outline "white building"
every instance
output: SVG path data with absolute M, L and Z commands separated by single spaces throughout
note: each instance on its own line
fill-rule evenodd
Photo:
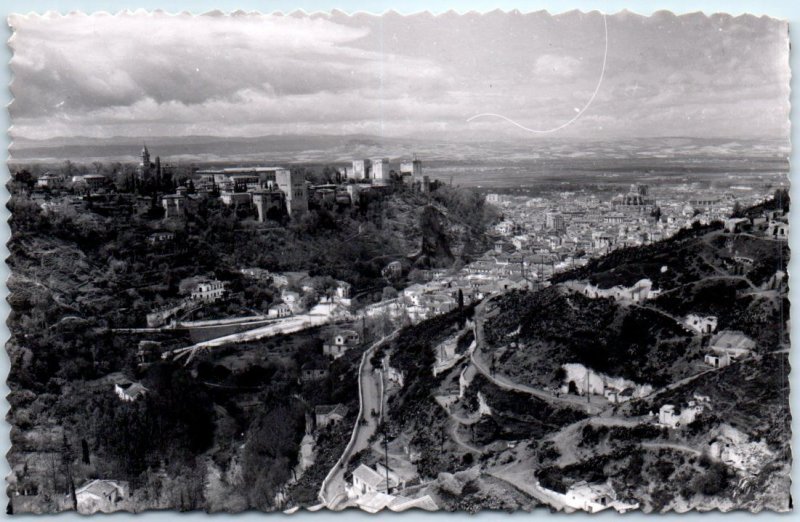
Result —
M 370 179 L 371 161 L 367 159 L 363 160 L 355 160 L 352 162 L 352 179 L 358 180 L 363 180 Z M 351 177 L 351 171 L 348 171 L 348 177 Z
M 225 286 L 224 282 L 216 280 L 212 280 L 210 281 L 202 282 L 197 284 L 191 293 L 191 299 L 195 301 L 201 301 L 211 303 L 221 299 L 225 293 Z
M 371 178 L 377 181 L 388 181 L 389 177 L 389 160 L 386 158 L 378 158 L 376 159 L 372 159 L 371 162 L 372 169 L 371 170 Z
M 683 325 L 699 334 L 713 333 L 716 329 L 718 324 L 718 318 L 714 316 L 702 316 L 695 314 L 689 314 L 684 318 Z
M 128 498 L 128 483 L 119 481 L 95 479 L 87 483 L 75 491 L 75 495 L 77 500 L 77 511 L 81 514 L 92 514 L 98 512 L 111 512 L 120 509 L 119 504 Z
M 347 413 L 347 408 L 342 404 L 337 404 L 333 405 L 319 405 L 315 407 L 315 423 L 317 428 L 321 428 L 330 424 L 334 424 L 343 420 Z
M 250 268 L 243 268 L 239 270 L 241 274 L 249 279 L 264 282 L 271 280 L 272 276 L 269 270 L 264 269 L 256 267 Z
M 325 343 L 323 346 L 323 354 L 332 356 L 334 358 L 340 357 L 350 349 L 356 346 L 360 343 L 360 336 L 357 331 L 349 330 L 341 330 L 334 335 L 331 342 Z
M 292 310 L 290 306 L 285 303 L 280 303 L 270 307 L 268 312 L 268 316 L 272 318 L 280 318 L 287 317 L 292 315 Z
M 579 481 L 569 488 L 566 494 L 566 503 L 570 507 L 593 513 L 601 511 L 610 507 L 615 498 L 613 489 L 609 483 L 591 484 L 584 481 Z
M 301 302 L 301 298 L 299 293 L 294 291 L 284 289 L 281 293 L 281 297 L 284 303 L 291 309 L 292 313 L 298 313 L 302 311 Z
M 422 164 L 420 160 L 416 159 L 409 162 L 402 162 L 400 166 L 400 172 L 403 177 L 410 176 L 415 180 L 421 178 L 422 174 Z
M 727 366 L 731 364 L 732 360 L 728 354 L 723 352 L 724 353 L 713 353 L 705 354 L 704 359 L 704 363 L 715 368 L 722 368 Z
M 379 492 L 388 493 L 387 482 L 385 476 L 382 476 L 371 468 L 361 463 L 358 468 L 353 471 L 352 478 L 351 494 L 355 497 L 362 496 L 368 493 L 372 493 Z
M 220 194 L 220 199 L 225 205 L 230 206 L 249 205 L 252 201 L 252 197 L 251 193 L 247 192 L 238 192 L 222 191 Z
M 133 402 L 147 394 L 149 390 L 141 384 L 137 382 L 125 381 L 127 382 L 118 383 L 114 385 L 114 390 L 119 399 L 125 402 Z
M 62 177 L 54 175 L 48 173 L 40 177 L 36 181 L 36 188 L 45 188 L 52 189 L 59 188 L 63 187 L 64 183 L 64 179 Z
M 651 279 L 642 279 L 630 287 L 623 287 L 618 285 L 610 288 L 604 289 L 591 284 L 586 284 L 582 292 L 585 296 L 593 299 L 600 298 L 612 298 L 618 301 L 638 303 L 654 298 L 660 295 L 661 291 L 652 288 L 653 285 Z
M 729 330 L 723 330 L 713 337 L 709 343 L 709 347 L 711 351 L 719 354 L 723 353 L 727 354 L 730 358 L 735 359 L 748 355 L 755 347 L 755 342 L 739 331 Z
M 694 401 L 690 401 L 688 405 L 680 410 L 680 412 L 676 412 L 676 407 L 671 404 L 665 404 L 660 408 L 658 418 L 658 423 L 663 426 L 673 429 L 678 429 L 692 423 L 703 410 L 703 407 Z

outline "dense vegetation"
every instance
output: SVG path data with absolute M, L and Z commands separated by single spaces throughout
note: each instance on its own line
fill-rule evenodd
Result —
M 441 375 L 437 378 L 431 377 L 431 369 L 435 361 L 434 347 L 447 338 L 460 330 L 468 317 L 474 313 L 474 305 L 461 310 L 457 309 L 403 329 L 391 345 L 390 365 L 404 374 L 406 385 L 399 393 L 392 398 L 389 409 L 392 421 L 404 428 L 416 419 L 421 410 L 433 403 L 432 392 L 445 376 Z M 373 359 L 378 360 L 382 354 L 378 352 Z
M 645 510 L 658 512 L 673 507 L 676 500 L 690 501 L 697 496 L 713 496 L 725 493 L 732 494 L 736 484 L 734 480 L 735 474 L 724 464 L 688 455 L 683 452 L 666 449 L 651 451 L 632 445 L 564 467 L 550 466 L 537 471 L 537 477 L 543 487 L 562 493 L 566 492 L 573 484 L 584 480 L 590 483 L 602 483 L 610 480 L 620 500 L 641 499 Z M 680 485 L 675 488 L 658 488 L 653 491 L 648 490 L 648 484 L 664 484 L 669 482 Z
M 467 402 L 475 412 L 478 408 L 478 392 L 482 395 L 492 412 L 491 416 L 483 417 L 473 428 L 474 443 L 485 444 L 498 440 L 514 440 L 537 439 L 562 427 L 585 418 L 584 414 L 572 408 L 557 408 L 542 400 L 523 393 L 504 390 L 491 383 L 484 375 L 478 373 L 465 393 Z
M 765 355 L 746 364 L 735 364 L 709 374 L 702 375 L 689 384 L 664 392 L 652 401 L 636 401 L 631 406 L 633 414 L 656 410 L 663 404 L 686 404 L 696 394 L 708 396 L 713 406 L 713 414 L 705 416 L 702 426 L 697 427 L 700 433 L 706 433 L 713 426 L 723 422 L 728 424 L 748 435 L 753 440 L 764 440 L 777 452 L 790 451 L 791 429 L 791 414 L 789 406 L 790 387 L 787 378 L 790 368 L 787 353 L 775 353 Z
M 362 198 L 358 209 L 313 205 L 307 216 L 294 222 L 278 215 L 275 221 L 258 224 L 251 209 L 228 207 L 215 198 L 192 200 L 182 218 L 165 220 L 153 188 L 130 186 L 131 170 L 120 169 L 115 193 L 91 197 L 66 189 L 47 197 L 82 196 L 81 205 L 59 204 L 47 211 L 32 198 L 33 178 L 21 171 L 9 185 L 12 238 L 9 242 L 11 337 L 7 347 L 12 367 L 9 380 L 15 446 L 9 457 L 13 465 L 26 461 L 21 480 L 43 495 L 58 500 L 91 477 L 129 481 L 139 508 L 177 506 L 183 509 L 275 509 L 282 494 L 287 502 L 312 503 L 327 469 L 338 456 L 347 438 L 329 429 L 320 433 L 317 463 L 287 491 L 308 414 L 318 404 L 348 403 L 352 413 L 357 399 L 355 372 L 360 354 L 358 349 L 331 363 L 328 376 L 314 383 L 299 383 L 302 364 L 323 361 L 319 330 L 238 346 L 229 346 L 194 359 L 188 366 L 164 361 L 141 366 L 136 354 L 139 340 L 159 341 L 163 350 L 190 345 L 189 336 L 178 331 L 140 335 L 120 332 L 118 328 L 143 326 L 148 311 L 187 296 L 187 281 L 205 277 L 226 281 L 227 298 L 194 313 L 197 319 L 264 313 L 281 295 L 270 282 L 252 283 L 238 269 L 255 266 L 272 271 L 308 271 L 318 295 L 324 295 L 337 279 L 351 283 L 360 303 L 380 299 L 388 282 L 380 272 L 390 260 L 402 260 L 405 275 L 388 283 L 401 289 L 411 268 L 449 265 L 457 258 L 470 255 L 463 245 L 484 249 L 484 228 L 494 217 L 482 199 L 452 188 L 432 197 L 437 207 L 428 206 L 428 198 L 400 186 L 386 194 Z M 123 403 L 114 395 L 113 384 L 129 379 L 139 381 L 149 392 L 137 402 Z M 72 480 L 50 479 L 49 448 L 54 446 Z M 170 231 L 175 237 L 160 245 L 147 241 L 155 231 Z M 211 476 L 220 477 L 212 496 L 205 487 Z M 425 224 L 434 220 L 441 226 L 429 235 Z M 69 507 L 55 502 L 54 509 Z M 138 196 L 126 192 L 141 189 Z
M 693 345 L 691 335 L 669 318 L 649 308 L 620 306 L 608 299 L 591 299 L 579 294 L 570 294 L 556 286 L 526 295 L 517 293 L 498 299 L 498 319 L 487 322 L 485 329 L 487 342 L 494 347 L 493 363 L 500 372 L 513 377 L 515 381 L 546 385 L 561 385 L 559 368 L 566 363 L 578 363 L 607 375 L 623 377 L 642 384 L 664 385 L 688 369 L 679 362 L 686 360 Z M 508 336 L 519 328 L 518 335 Z M 500 318 L 515 318 L 509 321 Z

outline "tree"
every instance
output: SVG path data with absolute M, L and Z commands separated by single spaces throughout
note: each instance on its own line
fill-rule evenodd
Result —
M 67 439 L 66 431 L 62 430 L 62 447 L 61 451 L 62 465 L 64 469 L 64 474 L 66 478 L 68 491 L 70 495 L 73 506 L 73 509 L 77 510 L 77 500 L 74 479 L 72 472 L 72 463 L 75 457 L 74 453 Z
M 661 208 L 657 206 L 652 212 L 651 215 L 654 219 L 654 222 L 657 223 L 660 221 L 662 214 Z
M 73 162 L 69 160 L 66 160 L 62 168 L 62 174 L 69 179 L 77 173 L 77 169 Z
M 90 464 L 90 455 L 89 446 L 87 441 L 85 438 L 81 440 L 82 456 L 82 462 L 85 464 Z
M 281 405 L 271 410 L 252 426 L 248 434 L 243 457 L 242 470 L 244 482 L 247 486 L 247 496 L 251 506 L 258 509 L 266 509 L 274 507 L 274 498 L 282 486 L 290 477 L 291 470 L 297 461 L 299 441 L 304 431 L 305 417 L 301 407 L 297 400 L 288 405 Z
M 29 189 L 33 187 L 35 183 L 35 180 L 31 172 L 24 168 L 23 170 L 15 172 L 13 178 L 14 181 L 20 184 L 28 187 Z

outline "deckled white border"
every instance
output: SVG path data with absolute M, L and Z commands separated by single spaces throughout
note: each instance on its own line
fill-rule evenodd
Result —
M 296 9 L 288 12 L 278 11 L 263 13 L 259 11 L 245 11 L 240 9 L 226 12 L 215 10 L 194 14 L 186 10 L 173 12 L 157 9 L 150 11 L 143 9 L 123 9 L 113 14 L 107 11 L 96 11 L 91 14 L 111 16 L 118 15 L 148 13 L 155 15 L 188 16 L 249 16 L 266 14 L 275 15 L 294 16 L 301 15 L 317 17 L 330 17 L 329 11 L 308 11 L 304 9 Z M 388 8 L 379 13 L 360 9 L 346 11 L 334 8 L 330 10 L 331 14 L 349 14 L 353 16 L 367 15 L 378 16 L 391 13 L 399 15 L 424 15 L 437 17 L 461 14 L 482 14 L 498 12 L 520 13 L 519 9 L 512 9 L 506 12 L 501 9 L 487 10 L 469 10 L 469 11 L 450 9 L 448 11 L 433 13 L 416 9 L 407 13 Z M 733 6 L 726 5 L 730 2 L 720 3 L 720 8 L 728 12 L 732 11 L 738 13 L 727 15 L 736 18 L 743 16 L 753 16 L 758 17 L 759 15 L 750 14 L 749 9 L 764 13 L 760 16 L 766 16 L 780 20 L 787 24 L 787 31 L 789 22 L 796 25 L 800 25 L 800 4 L 788 8 L 791 15 L 781 19 L 772 15 L 777 11 L 775 7 L 770 8 L 770 12 L 763 11 L 766 2 L 746 1 L 749 5 L 742 11 L 736 11 L 731 7 L 741 7 L 742 1 Z M 800 440 L 800 430 L 797 411 L 800 411 L 800 395 L 794 386 L 791 391 L 790 400 L 794 417 L 792 424 L 792 447 L 800 447 L 794 444 Z M 795 184 L 791 182 L 793 166 L 798 164 L 795 155 L 800 156 L 800 152 L 796 151 L 794 147 L 796 130 L 793 125 L 790 135 L 791 152 L 790 173 L 788 177 L 790 182 L 790 197 L 796 202 L 800 203 L 800 188 L 795 188 Z M 7 222 L 10 214 L 6 206 L 10 196 L 4 182 L 2 186 L 4 203 L 2 208 L 3 220 L 3 258 L 7 259 L 9 254 L 6 243 L 10 238 L 10 229 Z M 12 127 L 8 110 L 14 99 L 10 97 L 13 81 L 8 63 L 11 57 L 10 52 L 6 61 L 6 67 L 9 89 L 5 94 L 6 110 L 3 116 L 6 120 L 6 128 L 10 131 Z M 62 15 L 59 11 L 45 10 L 42 15 L 34 11 L 29 11 L 25 14 L 14 14 L 14 16 L 28 17 L 32 16 L 46 16 L 50 17 L 78 15 L 79 16 L 88 16 L 84 11 L 71 11 L 66 15 Z M 798 470 L 800 466 L 795 462 L 793 466 L 792 481 L 792 499 L 800 499 L 800 480 L 796 480 L 799 474 Z M 800 230 L 800 213 L 790 213 L 790 230 Z M 800 245 L 800 232 L 790 234 L 789 244 L 792 251 L 800 251 L 796 246 Z M 645 15 L 634 13 L 624 8 L 613 13 L 627 12 L 639 16 L 650 16 L 662 12 L 675 13 L 668 9 L 660 9 Z M 699 13 L 708 16 L 720 12 L 703 10 L 701 11 L 685 11 L 676 16 L 680 17 Z M 6 300 L 8 296 L 8 288 L 4 286 L 2 308 L 7 318 L 10 308 Z M 678 10 L 686 4 L 672 0 L 662 0 L 660 7 L 669 8 L 670 4 L 674 4 Z M 794 109 L 798 104 L 791 102 L 799 89 L 793 89 L 790 82 L 790 121 Z M 0 359 L 0 364 L 7 375 L 9 363 L 7 354 L 4 349 Z M 4 378 L 2 385 L 5 414 L 8 412 L 9 406 L 5 398 L 9 390 Z M 790 357 L 790 364 L 800 364 L 800 357 L 797 350 L 792 350 Z M 789 274 L 799 272 L 795 270 L 795 265 L 800 262 L 793 256 L 790 260 L 788 270 Z M 1 337 L 3 345 L 8 341 L 9 332 L 4 320 Z M 0 440 L 10 448 L 10 443 L 7 430 L 3 430 Z M 590 0 L 572 0 L 576 4 L 580 3 L 592 7 L 598 7 Z M 800 58 L 794 58 L 792 53 L 789 58 L 790 63 L 800 68 Z M 574 9 L 570 11 L 561 11 L 552 16 L 558 16 L 576 11 L 583 12 L 594 12 L 598 10 L 581 11 Z M 792 372 L 790 379 L 794 385 L 800 384 L 797 378 L 798 372 Z M 11 471 L 8 467 L 8 462 L 5 458 L 2 465 L 5 472 L 1 474 L 5 476 Z M 800 289 L 793 291 L 790 282 L 790 298 L 792 302 L 800 302 L 793 298 Z M 7 50 L 13 49 L 13 33 L 7 41 L 8 43 Z M 4 168 L 5 180 L 10 179 L 7 166 L 4 161 Z M 7 145 L 6 149 L 7 159 L 10 146 L 9 134 L 6 134 Z M 761 517 L 781 516 L 786 519 L 785 515 L 765 513 Z M 7 22 L 11 22 L 11 12 L 0 12 L 0 14 L 8 16 Z M 74 513 L 60 515 L 67 518 L 81 516 Z M 799 335 L 792 331 L 791 336 L 791 345 L 795 344 L 795 335 Z M 786 7 L 782 6 L 777 9 L 782 13 L 787 13 Z M 139 516 L 161 516 L 154 512 L 148 512 L 151 514 Z M 797 75 L 791 74 L 791 82 L 795 82 Z M 592 515 L 578 513 L 573 515 L 579 517 Z M 537 10 L 527 10 L 523 13 L 543 11 L 543 9 Z M 415 514 L 406 514 L 408 518 L 415 519 Z M 720 515 L 718 511 L 706 516 L 713 516 Z M 26 8 L 36 1 L 24 3 Z M 354 516 L 370 516 L 363 513 L 358 513 Z M 6 265 L 6 280 L 10 274 Z M 330 516 L 327 514 L 321 513 L 314 516 Z M 795 317 L 798 312 L 791 312 L 791 316 Z M 174 516 L 174 512 L 168 512 L 168 516 Z M 791 45 L 792 32 L 789 31 Z M 794 454 L 794 459 L 798 460 L 798 455 Z M 263 516 L 263 514 L 255 514 L 251 516 Z M 620 2 L 607 2 L 611 4 L 617 4 Z M 353 516 L 352 510 L 347 516 Z M 628 516 L 637 517 L 636 513 Z M 118 514 L 117 518 L 126 516 Z M 725 517 L 736 516 L 730 514 Z M 559 4 L 558 9 L 564 6 Z M 439 515 L 425 515 L 429 516 L 441 516 Z M 9 30 L 8 25 L 5 30 Z

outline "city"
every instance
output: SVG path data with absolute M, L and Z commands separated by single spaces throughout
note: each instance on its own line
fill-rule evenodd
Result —
M 764 16 L 575 13 L 367 15 L 160 15 L 12 16 L 15 87 L 9 168 L 9 388 L 8 513 L 203 511 L 211 513 L 331 511 L 567 512 L 791 511 L 789 232 L 787 24 Z M 75 57 L 89 54 L 97 71 Z

